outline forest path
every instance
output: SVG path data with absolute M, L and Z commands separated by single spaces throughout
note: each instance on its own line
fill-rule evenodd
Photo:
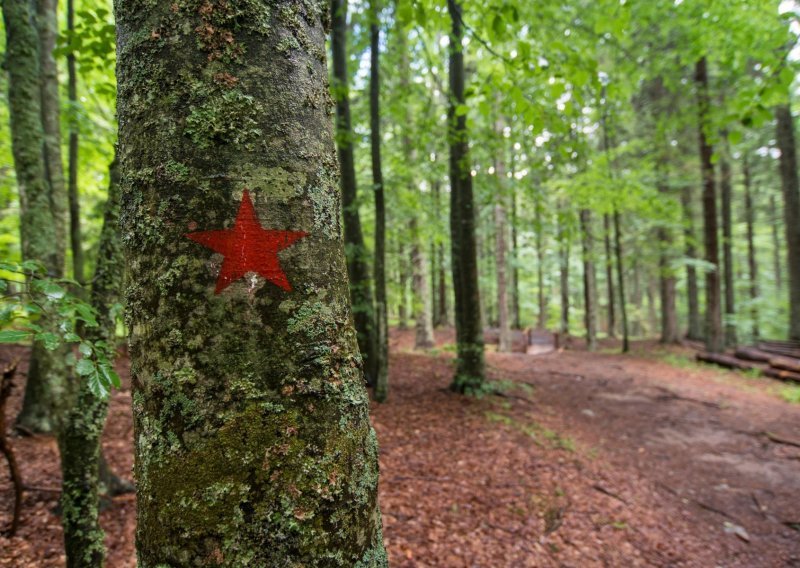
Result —
M 800 448 L 783 442 L 800 441 L 800 406 L 787 403 L 775 396 L 776 381 L 746 378 L 738 374 L 689 363 L 690 351 L 679 348 L 664 349 L 655 342 L 638 342 L 629 356 L 611 353 L 609 342 L 601 354 L 570 350 L 541 355 L 487 353 L 487 362 L 493 379 L 527 385 L 531 392 L 512 390 L 504 397 L 488 397 L 480 404 L 503 405 L 503 410 L 483 410 L 485 418 L 533 438 L 554 440 L 550 448 L 502 447 L 510 441 L 492 441 L 493 448 L 483 449 L 481 439 L 471 441 L 449 461 L 438 458 L 447 478 L 459 477 L 447 463 L 462 467 L 478 452 L 483 458 L 471 466 L 490 486 L 506 476 L 496 468 L 497 459 L 513 468 L 536 457 L 538 471 L 524 468 L 521 474 L 538 495 L 539 528 L 528 526 L 529 554 L 507 559 L 495 565 L 568 565 L 800 566 Z M 413 393 L 418 380 L 429 381 L 433 371 L 438 387 L 445 386 L 451 370 L 415 360 L 428 357 L 408 353 L 398 357 L 397 367 L 425 365 L 425 378 L 397 376 L 393 384 L 393 404 L 375 408 L 375 421 L 389 470 L 409 456 L 395 456 L 391 433 L 384 432 L 383 422 L 412 412 L 404 406 L 432 405 L 446 415 L 446 403 L 429 383 L 426 403 L 423 392 Z M 554 484 L 564 499 L 561 526 L 545 536 L 550 508 L 542 500 Z M 475 490 L 495 505 L 473 516 L 496 515 L 508 500 L 484 488 Z M 463 566 L 492 564 L 463 562 L 448 559 L 406 565 Z M 438 431 L 437 446 L 449 448 L 461 446 L 448 431 Z M 541 471 L 541 458 L 558 464 L 554 478 Z M 411 349 L 402 332 L 392 335 L 396 350 Z M 438 338 L 443 351 L 450 351 L 451 332 L 444 330 Z M 573 450 L 554 458 L 548 455 L 552 448 Z M 604 517 L 617 531 L 604 532 Z M 479 426 L 465 425 L 460 418 L 457 426 L 471 431 Z M 607 500 L 597 505 L 592 490 Z M 485 538 L 492 529 L 474 529 Z M 435 483 L 419 490 L 428 495 Z M 515 533 L 522 536 L 527 530 L 516 528 Z M 391 516 L 392 505 L 383 509 Z M 395 489 L 384 487 L 382 495 Z

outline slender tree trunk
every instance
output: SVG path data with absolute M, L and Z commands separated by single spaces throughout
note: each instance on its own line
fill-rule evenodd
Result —
M 604 228 L 604 234 L 606 278 L 608 298 L 608 322 L 607 333 L 609 338 L 616 338 L 616 313 L 615 304 L 616 298 L 613 273 L 614 261 L 612 251 L 611 239 L 612 235 L 611 220 L 609 214 L 604 214 L 603 218 Z
M 332 29 L 331 36 L 333 79 L 332 91 L 336 102 L 337 145 L 341 174 L 341 189 L 347 261 L 354 321 L 358 336 L 359 349 L 364 360 L 364 370 L 368 384 L 374 385 L 378 374 L 378 344 L 374 316 L 374 310 L 367 250 L 364 241 L 358 206 L 357 189 L 349 97 L 346 43 L 347 31 L 347 0 L 331 0 L 331 15 Z
M 580 215 L 582 237 L 584 276 L 584 287 L 585 321 L 587 349 L 591 351 L 596 350 L 597 309 L 596 304 L 597 295 L 596 278 L 593 252 L 594 242 L 592 231 L 592 226 L 591 212 L 587 209 L 582 209 Z
M 88 385 L 88 380 L 83 380 L 79 388 L 76 401 L 69 411 L 64 430 L 60 433 L 59 442 L 62 459 L 62 520 L 68 568 L 102 568 L 105 553 L 104 534 L 99 524 L 99 502 L 101 446 L 100 441 L 108 409 L 108 400 L 94 395 Z M 111 316 L 112 307 L 120 300 L 124 270 L 119 235 L 119 174 L 116 159 L 110 166 L 110 182 L 91 293 L 91 304 L 98 314 L 98 326 L 86 330 L 90 341 L 105 341 L 112 345 L 115 341 L 116 320 Z
M 635 308 L 631 323 L 631 334 L 636 337 L 643 336 L 642 312 L 643 314 L 643 298 L 641 282 L 640 257 L 641 252 L 634 248 L 632 264 L 633 282 L 633 288 L 631 298 L 634 308 Z
M 536 237 L 537 271 L 538 305 L 537 328 L 541 330 L 546 329 L 547 323 L 547 298 L 544 288 L 544 251 L 543 226 L 541 197 L 537 196 L 535 205 L 536 225 Z
M 724 351 L 724 341 L 720 295 L 718 229 L 714 169 L 712 160 L 713 150 L 707 137 L 709 105 L 707 63 L 705 56 L 697 62 L 695 69 L 695 82 L 698 90 L 699 128 L 698 126 L 700 160 L 703 184 L 703 208 L 705 249 L 706 261 L 714 268 L 706 271 L 706 347 L 709 352 L 715 353 Z
M 504 121 L 500 117 L 494 124 L 494 134 L 500 145 L 499 149 L 495 150 L 494 165 L 497 184 L 496 189 L 497 193 L 494 210 L 495 234 L 495 246 L 494 255 L 496 267 L 496 294 L 499 334 L 498 351 L 503 352 L 510 352 L 512 348 L 511 325 L 509 314 L 507 255 L 508 250 L 506 200 L 506 179 Z
M 512 249 L 511 254 L 511 290 L 512 312 L 512 327 L 517 330 L 522 328 L 521 323 L 519 287 L 518 248 L 518 235 L 517 226 L 518 222 L 517 209 L 517 199 L 516 184 L 512 184 L 511 191 L 511 245 Z
M 32 3 L 26 0 L 1 0 L 6 36 L 6 66 L 8 73 L 8 100 L 10 120 L 11 143 L 20 201 L 20 234 L 23 259 L 42 261 L 50 277 L 63 277 L 63 250 L 58 239 L 59 229 L 58 210 L 53 207 L 53 195 L 50 185 L 45 157 L 45 133 L 42 121 L 43 112 L 40 65 L 40 42 Z M 64 352 L 49 352 L 41 342 L 35 342 L 32 349 L 23 405 L 18 421 L 19 425 L 34 432 L 52 432 L 56 427 L 57 409 L 61 403 L 65 380 Z M 45 328 L 55 324 L 43 318 L 37 323 Z
M 370 100 L 371 154 L 375 210 L 375 251 L 374 268 L 375 290 L 375 331 L 377 346 L 376 355 L 374 396 L 377 402 L 384 402 L 388 395 L 388 321 L 385 265 L 386 259 L 386 217 L 381 153 L 380 104 L 380 42 L 379 9 L 376 0 L 371 0 L 369 7 L 371 19 L 370 28 L 370 51 L 371 55 Z
M 760 335 L 759 324 L 759 316 L 758 303 L 759 299 L 758 270 L 754 238 L 755 216 L 755 211 L 753 202 L 752 183 L 749 160 L 746 153 L 743 158 L 744 198 L 745 217 L 747 230 L 748 262 L 750 286 L 749 288 L 751 303 L 752 334 L 753 338 L 758 339 Z
M 434 274 L 435 294 L 437 300 L 435 304 L 434 315 L 434 327 L 445 326 L 449 324 L 446 276 L 445 269 L 445 261 L 444 244 L 440 242 L 432 247 L 436 260 L 436 269 Z M 436 219 L 438 224 L 441 217 L 441 193 L 440 182 L 437 180 L 432 183 Z
M 560 275 L 561 314 L 560 331 L 565 336 L 569 336 L 570 304 L 569 281 L 569 264 L 570 248 L 566 232 L 562 224 L 559 228 L 559 253 Z
M 797 151 L 796 150 L 794 121 L 789 104 L 777 106 L 775 112 L 777 126 L 776 135 L 777 145 L 781 151 L 780 164 L 781 183 L 784 201 L 784 224 L 786 235 L 789 282 L 789 300 L 790 304 L 789 323 L 789 339 L 800 340 L 800 183 L 798 179 Z
M 412 286 L 415 292 L 415 349 L 429 349 L 435 345 L 430 292 L 428 284 L 427 271 L 427 259 L 419 239 L 419 231 L 415 219 L 411 230 L 416 234 L 412 248 Z
M 621 223 L 619 210 L 615 209 L 613 213 L 614 237 L 614 245 L 616 260 L 617 275 L 620 301 L 620 311 L 623 337 L 622 352 L 626 353 L 630 350 L 629 335 L 629 329 L 627 311 L 624 275 L 623 252 L 621 240 Z
M 330 114 L 325 48 L 327 14 L 319 4 L 291 0 L 279 3 L 217 3 L 211 11 L 167 3 L 116 2 L 118 103 L 122 202 L 121 224 L 129 271 L 136 276 L 127 287 L 137 484 L 137 555 L 139 568 L 171 566 L 387 566 L 377 499 L 378 447 L 368 416 L 369 409 L 349 297 L 344 243 L 341 232 L 337 161 Z M 160 30 L 162 41 L 152 40 L 152 29 Z
M 687 278 L 687 288 L 688 322 L 687 337 L 692 340 L 701 340 L 703 336 L 699 305 L 699 294 L 696 269 L 691 263 L 686 266 Z M 692 205 L 692 191 L 689 185 L 683 187 L 681 194 L 681 200 L 684 218 L 684 232 L 685 254 L 688 259 L 693 260 L 698 258 L 695 244 L 694 211 Z
M 661 336 L 660 341 L 665 344 L 675 344 L 679 342 L 679 335 L 676 304 L 676 277 L 672 265 L 674 250 L 672 243 L 674 239 L 672 232 L 667 226 L 662 225 L 657 228 L 657 237 L 659 244 L 659 289 L 661 313 Z M 665 177 L 659 181 L 658 191 L 661 196 L 668 197 L 669 190 Z M 665 168 L 661 167 L 659 175 L 665 175 Z
M 462 41 L 463 35 L 462 9 L 459 0 L 448 0 L 447 4 L 452 26 L 449 45 L 449 65 L 450 103 L 448 111 L 450 147 L 451 223 L 452 268 L 455 293 L 456 332 L 458 357 L 456 373 L 451 386 L 452 390 L 463 393 L 479 389 L 483 385 L 485 370 L 483 332 L 479 308 L 480 304 L 477 263 L 477 247 L 475 233 L 475 217 L 466 116 L 456 111 L 458 107 L 465 104 L 465 74 Z
M 77 83 L 76 60 L 74 53 L 70 52 L 67 56 L 68 82 L 68 98 L 70 103 L 69 124 L 68 179 L 68 192 L 70 240 L 72 259 L 73 279 L 83 286 L 84 282 L 84 259 L 82 243 L 80 219 L 80 206 L 78 188 L 79 146 L 79 130 L 77 116 Z M 67 30 L 73 32 L 75 28 L 74 21 L 75 17 L 74 0 L 67 0 Z
M 780 216 L 777 209 L 775 196 L 770 194 L 770 216 L 772 231 L 773 269 L 775 277 L 776 290 L 780 293 L 783 287 L 783 275 L 781 257 L 781 245 L 778 228 L 780 221 Z
M 727 140 L 723 134 L 723 155 L 720 161 L 720 184 L 722 215 L 723 253 L 725 301 L 725 343 L 730 346 L 737 344 L 735 317 L 735 292 L 733 259 L 732 214 L 732 175 L 730 162 L 728 156 Z
M 401 241 L 399 248 L 398 259 L 399 257 L 399 281 L 400 293 L 398 307 L 398 328 L 405 331 L 408 327 L 408 316 L 409 312 L 408 305 L 408 293 L 407 295 L 409 276 L 408 262 L 406 248 Z

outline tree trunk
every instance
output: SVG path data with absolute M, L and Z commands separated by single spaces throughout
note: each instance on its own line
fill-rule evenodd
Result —
M 547 298 L 544 288 L 544 251 L 543 226 L 541 197 L 537 196 L 535 205 L 536 225 L 536 237 L 537 271 L 538 303 L 537 328 L 541 330 L 546 329 L 547 323 Z
M 108 400 L 94 396 L 85 378 L 78 389 L 76 402 L 69 411 L 64 430 L 58 435 L 62 459 L 62 521 L 68 568 L 102 568 L 105 551 L 104 534 L 99 524 L 99 502 L 101 446 L 100 441 L 108 409 Z M 98 314 L 98 327 L 86 328 L 88 340 L 115 343 L 116 320 L 111 316 L 111 310 L 120 299 L 124 272 L 118 226 L 119 222 L 119 175 L 116 160 L 110 166 L 110 181 L 102 231 L 100 236 L 98 256 L 91 291 L 91 304 Z
M 752 180 L 749 161 L 746 153 L 743 158 L 744 194 L 744 200 L 745 216 L 747 231 L 748 263 L 750 286 L 749 286 L 751 305 L 752 335 L 754 339 L 758 339 L 760 335 L 759 324 L 759 316 L 758 303 L 759 299 L 758 270 L 754 238 L 755 216 L 755 211 L 753 201 L 752 184 Z
M 412 248 L 412 284 L 415 294 L 415 303 L 414 307 L 415 319 L 415 349 L 428 349 L 435 346 L 430 292 L 428 284 L 427 271 L 427 259 L 419 239 L 417 223 L 414 222 L 412 230 L 415 236 Z
M 676 344 L 680 341 L 678 326 L 676 306 L 676 277 L 672 265 L 674 250 L 672 245 L 674 238 L 671 230 L 666 225 L 660 225 L 657 230 L 657 237 L 659 244 L 659 289 L 661 312 L 661 335 L 660 342 L 666 344 Z M 659 194 L 667 198 L 669 194 L 669 189 L 665 178 L 661 178 L 658 189 Z M 659 174 L 665 176 L 665 168 L 661 167 Z
M 612 233 L 610 216 L 605 213 L 603 217 L 604 227 L 604 239 L 606 263 L 606 276 L 608 299 L 608 322 L 607 333 L 609 338 L 616 338 L 616 315 L 615 302 L 616 298 L 613 273 L 614 261 L 612 253 L 611 239 Z
M 720 184 L 722 216 L 723 253 L 725 301 L 725 341 L 727 346 L 735 346 L 737 343 L 735 317 L 735 287 L 734 280 L 732 222 L 732 175 L 730 162 L 728 156 L 727 140 L 723 134 L 723 155 L 720 161 L 720 169 L 721 175 Z
M 479 308 L 480 304 L 477 264 L 477 247 L 475 235 L 475 217 L 466 116 L 456 110 L 465 103 L 465 74 L 462 41 L 463 35 L 462 9 L 459 0 L 447 0 L 448 10 L 451 21 L 451 32 L 449 46 L 449 70 L 450 102 L 448 110 L 450 155 L 451 208 L 451 240 L 453 281 L 455 293 L 456 334 L 458 357 L 456 373 L 450 389 L 463 393 L 480 389 L 483 385 L 485 370 L 483 333 Z
M 585 321 L 587 349 L 590 351 L 596 350 L 596 338 L 597 318 L 596 297 L 597 299 L 596 278 L 593 251 L 594 244 L 593 243 L 591 212 L 587 209 L 582 209 L 580 215 L 582 237 L 584 276 L 584 287 Z
M 613 212 L 614 238 L 614 246 L 615 250 L 617 274 L 620 302 L 620 311 L 623 337 L 622 352 L 626 353 L 630 350 L 629 337 L 629 333 L 624 276 L 624 271 L 623 256 L 621 240 L 620 215 L 619 211 L 615 208 Z
M 632 289 L 631 300 L 634 307 L 634 312 L 631 323 L 631 334 L 635 337 L 641 337 L 643 333 L 642 315 L 643 311 L 643 297 L 641 283 L 640 256 L 642 253 L 633 246 L 632 262 L 633 284 Z
M 787 104 L 776 107 L 775 112 L 777 125 L 776 136 L 777 144 L 781 152 L 780 163 L 781 184 L 784 198 L 784 223 L 786 235 L 789 281 L 789 297 L 790 303 L 789 326 L 789 338 L 793 340 L 800 340 L 800 184 L 798 177 L 794 124 L 790 106 Z
M 777 209 L 775 196 L 770 194 L 770 216 L 772 232 L 773 268 L 775 277 L 776 291 L 781 292 L 783 285 L 783 278 L 781 256 L 781 243 L 779 237 L 779 233 L 778 226 L 780 222 L 780 218 Z
M 345 240 L 351 300 L 360 353 L 364 361 L 364 370 L 368 384 L 374 386 L 378 372 L 378 344 L 374 318 L 374 310 L 367 251 L 364 241 L 359 212 L 351 120 L 346 48 L 347 26 L 347 0 L 331 0 L 331 16 L 332 28 L 331 37 L 333 80 L 332 90 L 336 103 L 337 148 L 341 173 L 341 189 Z
M 19 193 L 20 210 L 20 239 L 23 259 L 42 261 L 50 277 L 63 277 L 63 252 L 58 239 L 58 211 L 53 208 L 52 197 L 45 158 L 45 134 L 42 121 L 43 114 L 40 65 L 40 45 L 33 4 L 25 0 L 1 0 L 6 36 L 6 66 L 8 73 L 8 100 L 12 151 Z M 57 408 L 60 403 L 65 381 L 64 353 L 47 351 L 42 342 L 35 342 L 32 350 L 22 410 L 17 420 L 18 425 L 34 432 L 52 432 L 56 427 Z M 43 317 L 38 323 L 45 327 L 54 324 Z
M 495 150 L 494 164 L 496 181 L 496 197 L 494 211 L 495 233 L 495 248 L 496 280 L 497 288 L 496 293 L 499 334 L 498 348 L 499 352 L 510 352 L 512 348 L 511 327 L 509 312 L 507 257 L 508 242 L 506 236 L 507 232 L 506 195 L 506 178 L 504 132 L 504 124 L 501 118 L 495 122 L 495 130 L 494 134 L 499 143 L 500 148 Z
M 405 331 L 408 327 L 408 316 L 409 312 L 408 305 L 408 296 L 407 292 L 409 277 L 408 262 L 406 248 L 402 242 L 399 245 L 398 259 L 399 257 L 399 282 L 400 292 L 398 306 L 398 328 Z
M 436 260 L 436 268 L 434 276 L 434 281 L 435 295 L 437 299 L 434 311 L 434 327 L 446 326 L 449 325 L 449 319 L 446 281 L 444 244 L 440 242 L 438 244 L 434 244 L 433 249 Z M 438 224 L 441 217 L 441 193 L 440 182 L 437 180 L 432 183 L 436 219 Z
M 693 340 L 701 340 L 703 336 L 699 306 L 699 294 L 696 269 L 691 263 L 686 266 L 687 278 L 687 293 L 688 319 L 687 338 Z M 693 260 L 698 258 L 695 244 L 694 211 L 692 205 L 692 191 L 689 185 L 683 187 L 681 194 L 681 200 L 684 218 L 684 232 L 685 254 L 687 258 Z
M 566 232 L 562 225 L 559 229 L 559 251 L 561 311 L 560 331 L 565 336 L 569 336 L 570 305 L 569 282 L 569 264 L 570 248 Z
M 519 288 L 518 247 L 518 235 L 517 226 L 518 222 L 517 209 L 517 199 L 516 184 L 512 182 L 511 193 L 511 269 L 511 287 L 512 327 L 518 330 L 522 328 L 521 323 Z
M 318 3 L 291 1 L 181 5 L 120 0 L 116 4 L 122 206 L 121 227 L 131 279 L 127 294 L 132 372 L 137 491 L 137 554 L 139 567 L 220 565 L 235 566 L 387 566 L 377 499 L 377 442 L 368 417 L 369 402 L 363 378 L 348 289 L 344 244 L 341 232 L 338 172 L 330 112 L 325 49 L 327 15 Z M 342 71 L 341 33 L 338 29 L 338 71 Z
M 375 290 L 375 331 L 377 347 L 376 354 L 374 398 L 377 402 L 384 402 L 388 395 L 388 321 L 385 265 L 386 257 L 386 217 L 381 153 L 380 104 L 380 41 L 379 10 L 376 0 L 371 0 L 369 5 L 371 22 L 370 27 L 370 125 L 371 155 L 375 211 L 375 251 L 374 268 Z
M 724 350 L 724 340 L 720 296 L 718 227 L 715 189 L 714 170 L 712 159 L 713 151 L 707 137 L 709 105 L 707 64 L 705 56 L 697 62 L 695 69 L 695 81 L 698 92 L 698 129 L 699 151 L 703 185 L 702 201 L 703 205 L 705 252 L 707 262 L 714 268 L 706 271 L 705 279 L 706 285 L 706 350 L 712 353 L 718 353 Z
M 74 53 L 70 52 L 67 56 L 68 82 L 68 98 L 70 102 L 69 130 L 68 171 L 68 191 L 69 217 L 70 241 L 72 257 L 73 279 L 81 285 L 85 284 L 84 275 L 84 258 L 82 244 L 80 217 L 80 206 L 78 188 L 79 147 L 79 130 L 77 116 L 77 83 L 76 60 Z M 75 12 L 74 6 L 75 0 L 67 0 L 67 28 L 69 32 L 73 32 L 75 28 L 74 24 Z

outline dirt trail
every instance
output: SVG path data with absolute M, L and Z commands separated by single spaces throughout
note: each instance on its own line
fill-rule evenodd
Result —
M 389 404 L 373 405 L 373 419 L 381 447 L 381 500 L 387 545 L 393 567 L 488 567 L 694 566 L 755 567 L 800 566 L 800 533 L 791 526 L 800 519 L 800 448 L 771 441 L 763 432 L 788 440 L 800 440 L 800 406 L 784 403 L 766 391 L 772 380 L 754 381 L 712 369 L 682 369 L 654 359 L 655 344 L 638 344 L 639 353 L 627 356 L 566 351 L 534 356 L 524 354 L 525 342 L 519 333 L 516 347 L 521 353 L 487 355 L 491 376 L 511 388 L 502 396 L 488 395 L 478 399 L 454 395 L 447 388 L 452 372 L 453 330 L 437 331 L 438 349 L 428 353 L 412 353 L 413 331 L 393 331 Z M 0 536 L 0 567 L 64 567 L 59 518 L 54 514 L 59 480 L 55 446 L 51 439 L 13 437 L 26 483 L 34 488 L 26 494 L 22 531 L 13 541 Z M 116 498 L 102 516 L 109 549 L 108 567 L 135 567 L 133 544 L 135 505 L 132 495 Z M 103 446 L 114 469 L 129 475 L 132 460 L 130 394 L 125 387 L 114 394 Z M 7 523 L 11 493 L 4 469 L 0 469 L 0 527 Z M 21 384 L 12 401 L 14 412 L 20 405 Z M 127 361 L 121 362 L 120 373 L 128 385 Z

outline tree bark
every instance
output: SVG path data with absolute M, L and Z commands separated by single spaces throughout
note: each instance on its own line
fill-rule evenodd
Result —
M 127 320 L 130 331 L 138 513 L 137 542 L 138 566 L 276 566 L 387 567 L 377 497 L 377 442 L 368 417 L 369 402 L 364 383 L 349 296 L 344 245 L 341 232 L 339 189 L 325 51 L 327 12 L 321 4 L 297 0 L 237 3 L 199 1 L 182 5 L 116 0 L 121 182 L 121 225 L 129 272 L 135 275 L 127 289 Z M 236 238 L 223 257 L 201 244 L 203 233 L 223 243 Z M 232 266 L 256 269 L 240 278 L 228 277 Z
M 760 335 L 758 300 L 759 302 L 758 268 L 754 239 L 755 213 L 753 198 L 752 180 L 749 161 L 746 153 L 743 158 L 744 200 L 745 217 L 747 230 L 748 262 L 749 276 L 750 284 L 749 288 L 751 304 L 752 335 L 754 339 L 758 339 Z
M 630 350 L 629 335 L 624 275 L 623 255 L 621 237 L 621 223 L 619 211 L 615 208 L 613 212 L 614 238 L 614 245 L 616 260 L 617 276 L 620 301 L 620 311 L 623 337 L 622 352 L 626 353 Z
M 75 54 L 71 52 L 67 56 L 68 82 L 68 99 L 70 103 L 68 155 L 68 192 L 70 242 L 72 258 L 73 279 L 81 285 L 85 284 L 84 273 L 84 260 L 81 231 L 80 216 L 80 206 L 78 188 L 79 147 L 79 129 L 76 115 L 78 102 L 77 95 L 77 82 L 76 59 Z M 67 0 L 67 29 L 71 32 L 75 30 L 74 21 L 75 17 L 74 0 Z
M 518 222 L 517 207 L 517 199 L 516 184 L 512 184 L 511 193 L 511 269 L 511 296 L 512 318 L 512 328 L 518 330 L 522 328 L 521 323 L 519 287 L 518 247 L 518 233 L 517 226 Z
M 798 179 L 798 169 L 795 136 L 794 121 L 789 104 L 777 106 L 775 112 L 777 126 L 776 131 L 777 144 L 781 152 L 779 163 L 784 203 L 784 225 L 786 233 L 787 253 L 787 262 L 789 278 L 789 299 L 790 305 L 788 337 L 793 340 L 800 340 L 800 183 Z
M 783 274 L 781 258 L 781 244 L 779 236 L 779 232 L 780 216 L 777 210 L 775 195 L 770 195 L 770 213 L 773 256 L 773 268 L 775 279 L 776 291 L 781 292 L 783 285 Z
M 89 388 L 87 380 L 83 380 L 79 387 L 75 404 L 69 410 L 65 427 L 58 437 L 62 460 L 62 521 L 68 568 L 102 568 L 105 553 L 104 534 L 99 524 L 99 503 L 101 446 L 100 442 L 108 409 L 108 399 L 96 397 Z M 111 164 L 109 190 L 105 207 L 103 227 L 100 235 L 98 256 L 91 291 L 91 304 L 98 315 L 98 327 L 86 328 L 87 337 L 91 342 L 102 341 L 115 345 L 116 320 L 111 316 L 111 310 L 120 300 L 124 273 L 119 230 L 119 174 L 116 160 Z
M 447 287 L 445 267 L 445 248 L 443 242 L 439 242 L 433 246 L 436 261 L 436 269 L 434 277 L 435 293 L 437 298 L 436 305 L 434 312 L 434 327 L 446 326 L 449 325 L 449 317 Z M 432 183 L 437 226 L 441 218 L 441 191 L 439 179 Z
M 720 297 L 718 223 L 714 174 L 714 169 L 712 159 L 713 151 L 707 137 L 709 105 L 707 63 L 704 56 L 695 65 L 695 82 L 698 94 L 698 130 L 699 150 L 703 187 L 702 200 L 703 204 L 704 234 L 706 260 L 713 268 L 706 271 L 705 279 L 706 293 L 706 350 L 712 353 L 723 352 L 725 343 L 722 325 L 722 317 Z
M 503 352 L 510 352 L 512 348 L 511 329 L 511 323 L 509 317 L 509 311 L 507 257 L 508 241 L 506 236 L 507 232 L 506 195 L 506 181 L 504 125 L 502 118 L 495 121 L 495 130 L 494 134 L 499 143 L 500 148 L 495 150 L 494 162 L 497 191 L 494 210 L 495 238 L 496 289 L 497 311 L 499 332 L 498 351 Z
M 584 280 L 585 323 L 587 348 L 590 352 L 596 350 L 597 307 L 596 306 L 597 292 L 595 267 L 593 254 L 594 242 L 592 231 L 592 222 L 591 213 L 587 208 L 580 211 L 580 217 L 582 237 Z
M 538 300 L 537 328 L 541 330 L 546 329 L 547 323 L 547 302 L 544 287 L 544 262 L 543 213 L 542 209 L 541 196 L 537 195 L 535 203 L 536 229 L 537 276 Z
M 722 218 L 723 254 L 725 301 L 725 344 L 734 347 L 737 343 L 737 337 L 735 319 L 735 289 L 734 278 L 732 222 L 732 177 L 731 166 L 728 155 L 727 140 L 723 134 L 723 155 L 720 161 L 720 183 Z
M 451 21 L 451 30 L 449 46 L 449 70 L 450 102 L 448 110 L 450 157 L 451 206 L 451 249 L 455 304 L 457 349 L 458 353 L 457 368 L 451 387 L 454 391 L 464 393 L 480 389 L 483 385 L 485 372 L 483 332 L 479 308 L 480 304 L 477 264 L 477 246 L 475 234 L 475 217 L 466 115 L 457 111 L 465 102 L 465 74 L 462 42 L 463 36 L 462 7 L 458 0 L 447 0 L 448 10 Z
M 561 220 L 559 230 L 559 253 L 561 310 L 560 329 L 561 333 L 565 336 L 569 336 L 570 310 L 569 271 L 569 263 L 570 249 L 568 236 Z
M 616 338 L 616 315 L 615 302 L 616 298 L 613 273 L 614 261 L 612 251 L 611 241 L 612 233 L 610 215 L 604 214 L 603 218 L 604 230 L 604 234 L 606 278 L 608 298 L 608 322 L 607 333 L 609 338 Z
M 377 346 L 376 355 L 374 396 L 376 401 L 384 403 L 388 396 L 388 320 L 385 264 L 386 260 L 386 216 L 384 192 L 384 184 L 381 155 L 380 70 L 380 44 L 379 9 L 377 0 L 371 0 L 369 5 L 370 15 L 370 126 L 371 156 L 375 212 L 375 251 L 374 268 L 375 290 L 375 331 Z
M 364 370 L 368 384 L 374 386 L 378 373 L 378 344 L 375 326 L 374 309 L 367 249 L 364 241 L 359 211 L 351 119 L 346 43 L 347 33 L 347 0 L 331 0 L 331 20 L 332 24 L 331 39 L 333 75 L 332 91 L 336 102 L 337 147 L 341 173 L 340 179 L 345 240 L 351 300 L 360 353 L 364 361 Z
M 688 317 L 687 338 L 693 340 L 701 340 L 703 336 L 699 306 L 699 294 L 696 267 L 691 263 L 686 266 L 687 278 L 687 295 Z M 693 260 L 698 258 L 695 244 L 694 211 L 692 205 L 692 191 L 690 186 L 685 185 L 681 193 L 681 200 L 684 218 L 684 238 L 685 254 L 688 259 Z
M 45 133 L 43 125 L 42 76 L 40 69 L 40 40 L 32 3 L 25 0 L 2 0 L 2 7 L 6 37 L 6 65 L 8 72 L 8 100 L 10 120 L 11 143 L 20 201 L 20 239 L 23 259 L 42 261 L 50 277 L 63 277 L 63 249 L 58 238 L 59 233 L 58 210 L 54 208 L 45 155 Z M 34 432 L 53 432 L 56 427 L 58 410 L 65 385 L 64 351 L 49 352 L 41 342 L 35 342 L 32 350 L 22 410 L 17 419 L 19 425 Z M 55 324 L 44 317 L 37 323 L 45 327 Z

